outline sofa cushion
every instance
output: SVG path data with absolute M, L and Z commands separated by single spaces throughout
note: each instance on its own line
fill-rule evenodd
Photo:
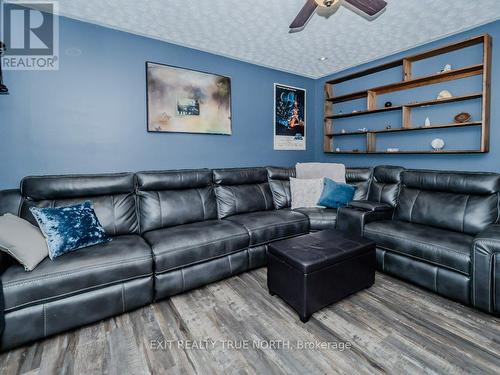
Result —
M 389 250 L 404 255 L 428 262 L 438 266 L 447 268 L 468 275 L 470 274 L 471 262 L 471 250 L 473 237 L 466 234 L 446 230 L 423 225 L 399 221 L 386 220 L 368 223 L 364 226 L 364 236 L 376 242 L 378 248 Z
M 317 205 L 329 208 L 338 208 L 346 206 L 353 199 L 356 188 L 351 185 L 342 183 L 338 183 L 328 178 L 325 177 L 323 190 L 320 198 Z
M 139 233 L 139 224 L 136 212 L 134 192 L 135 188 L 134 177 L 133 173 L 122 173 L 120 174 L 85 175 L 50 176 L 30 177 L 24 178 L 21 183 L 21 190 L 23 198 L 19 216 L 36 226 L 36 221 L 29 210 L 30 207 L 59 207 L 82 203 L 86 201 L 91 201 L 97 216 L 107 234 L 114 236 Z
M 274 204 L 272 195 L 267 176 L 267 170 L 264 168 L 235 168 L 233 169 L 219 169 L 213 170 L 213 178 L 217 200 L 218 214 L 220 219 L 233 215 L 241 214 L 251 212 L 270 210 L 274 209 Z
M 310 231 L 318 231 L 335 228 L 336 224 L 337 214 L 337 209 L 324 208 L 318 207 L 312 208 L 299 208 L 295 210 L 307 216 L 309 220 L 310 224 Z
M 136 235 L 115 236 L 111 242 L 90 247 L 80 251 L 73 252 L 52 260 L 47 258 L 43 261 L 32 271 L 27 273 L 21 265 L 12 265 L 1 276 L 4 290 L 5 306 L 6 311 L 14 310 L 63 298 L 76 294 L 111 285 L 152 274 L 152 260 L 151 249 L 143 239 Z
M 298 212 L 292 211 L 288 209 L 271 211 L 263 211 L 237 215 L 229 217 L 225 220 L 231 221 L 243 226 L 248 232 L 250 236 L 250 246 L 254 247 L 277 240 L 307 233 L 309 232 L 309 221 L 306 216 Z
M 11 214 L 0 215 L 0 250 L 8 254 L 22 265 L 26 271 L 31 271 L 44 259 L 48 256 L 48 249 L 46 241 L 40 229 L 23 219 Z
M 109 237 L 101 226 L 90 201 L 87 201 L 82 204 L 64 207 L 52 208 L 40 208 L 32 207 L 30 210 L 37 221 L 40 229 L 46 239 L 49 252 L 49 256 L 52 260 L 69 252 L 95 245 L 105 243 L 110 241 Z
M 242 227 L 230 221 L 212 220 L 188 224 L 151 231 L 144 234 L 144 237 L 151 246 L 155 261 L 155 273 L 161 273 L 194 265 L 195 264 L 207 261 L 246 249 L 249 244 L 249 237 L 247 231 Z
M 317 207 L 320 205 L 318 203 L 320 199 L 322 192 L 324 188 L 324 179 L 304 179 L 290 178 L 290 189 L 292 198 L 291 209 L 310 207 Z
M 197 170 L 162 171 L 152 172 L 141 172 L 136 174 L 137 184 L 137 194 L 141 231 L 143 232 L 195 222 L 216 219 L 217 215 L 216 201 L 212 185 L 212 172 L 206 168 Z
M 494 223 L 498 220 L 499 212 L 498 207 L 499 203 L 500 175 L 489 173 L 456 172 L 412 170 L 402 172 L 402 186 L 395 213 L 395 219 L 474 235 L 478 234 L 489 225 Z

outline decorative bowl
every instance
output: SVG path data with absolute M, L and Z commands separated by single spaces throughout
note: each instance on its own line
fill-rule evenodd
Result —
M 465 123 L 470 121 L 471 119 L 471 114 L 470 114 L 466 112 L 463 112 L 458 114 L 454 117 L 454 121 L 457 123 Z

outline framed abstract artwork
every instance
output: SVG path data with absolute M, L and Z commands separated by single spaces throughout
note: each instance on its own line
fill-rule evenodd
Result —
M 306 90 L 299 88 L 278 84 L 274 84 L 274 150 L 306 150 Z
M 231 135 L 232 131 L 231 124 L 231 81 L 229 77 L 191 70 L 146 61 L 147 97 L 147 131 L 152 132 L 170 132 L 216 134 Z

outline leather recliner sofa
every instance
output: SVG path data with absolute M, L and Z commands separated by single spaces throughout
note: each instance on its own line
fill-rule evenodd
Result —
M 209 169 L 98 175 L 27 177 L 22 181 L 20 190 L 0 191 L 0 214 L 13 213 L 35 224 L 29 210 L 31 206 L 45 207 L 62 206 L 91 199 L 102 226 L 113 238 L 112 242 L 67 254 L 53 261 L 46 259 L 31 273 L 0 252 L 0 261 L 5 320 L 5 328 L 0 343 L 0 349 L 4 350 L 146 305 L 150 303 L 266 264 L 267 246 L 270 242 L 336 226 L 348 230 L 363 231 L 378 242 L 378 268 L 494 314 L 500 313 L 500 227 L 498 217 L 499 176 L 494 174 L 465 174 L 446 172 L 404 171 L 399 167 L 354 168 L 347 170 L 346 180 L 357 186 L 354 207 L 337 210 L 319 208 L 290 210 L 289 177 L 294 176 L 294 168 L 267 168 Z M 399 223 L 408 236 L 419 225 L 443 231 L 446 248 L 459 254 L 444 256 L 439 235 L 427 239 L 427 247 L 403 246 L 384 234 L 396 233 Z M 460 240 L 466 239 L 471 246 L 469 260 Z M 455 215 L 462 210 L 463 228 Z M 408 207 L 414 197 L 416 204 L 408 213 Z M 433 288 L 436 277 L 439 281 L 439 289 Z
M 409 281 L 446 297 L 496 315 L 500 315 L 500 227 L 499 223 L 500 187 L 500 175 L 492 173 L 479 173 L 415 170 L 400 170 L 401 182 L 395 205 L 377 202 L 351 202 L 348 207 L 339 209 L 337 228 L 362 235 L 377 242 L 377 264 L 379 270 Z
M 267 244 L 273 241 L 309 233 L 309 219 L 301 213 L 289 210 L 276 211 L 266 168 L 210 169 L 95 175 L 27 177 L 21 183 L 21 190 L 0 191 L 0 214 L 13 213 L 37 225 L 29 210 L 31 206 L 44 207 L 57 207 L 90 200 L 103 227 L 112 238 L 111 242 L 67 254 L 54 260 L 46 259 L 30 272 L 0 252 L 1 275 L 5 325 L 0 342 L 0 349 L 4 350 L 140 307 L 149 303 L 267 264 Z

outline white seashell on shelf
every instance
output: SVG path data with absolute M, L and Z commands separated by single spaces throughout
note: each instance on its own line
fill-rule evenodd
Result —
M 447 90 L 443 90 L 439 92 L 437 99 L 444 99 L 453 97 L 453 96 L 450 91 Z
M 440 138 L 436 138 L 431 142 L 431 146 L 435 151 L 439 151 L 443 149 L 445 145 L 445 141 L 444 140 Z

